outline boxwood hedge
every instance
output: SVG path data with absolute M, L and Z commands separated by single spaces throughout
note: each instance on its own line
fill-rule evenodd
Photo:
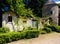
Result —
M 60 26 L 52 25 L 48 25 L 45 27 L 52 29 L 52 31 L 56 32 L 60 32 Z
M 0 35 L 0 44 L 3 44 L 8 43 L 12 41 L 15 41 L 21 39 L 27 39 L 31 38 L 38 37 L 39 33 L 39 31 L 37 30 L 23 30 L 25 31 L 17 32 L 12 32 L 1 34 Z
M 0 28 L 0 33 L 5 33 L 10 32 L 9 28 L 5 27 L 1 27 L 3 28 Z

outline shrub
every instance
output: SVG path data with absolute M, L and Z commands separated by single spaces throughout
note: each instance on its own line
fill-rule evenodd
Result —
M 10 31 L 7 27 L 4 27 L 0 28 L 0 33 L 5 33 Z
M 5 40 L 2 38 L 0 38 L 0 44 L 6 44 Z
M 47 27 L 44 27 L 42 30 L 46 31 L 48 33 L 52 32 L 52 29 Z
M 50 25 L 45 26 L 52 29 L 52 31 L 59 32 L 60 32 L 60 26 Z
M 60 26 L 55 26 L 55 30 L 56 32 L 60 32 Z
M 54 25 L 46 25 L 45 27 L 51 28 L 53 30 L 51 31 L 56 31 L 56 29 Z
M 34 28 L 28 27 L 27 31 L 28 30 L 37 30 L 37 28 Z
M 12 40 L 13 41 L 19 40 L 21 35 L 20 36 L 20 32 L 13 32 L 9 35 L 12 35 L 10 36 Z
M 1 34 L 0 35 L 0 44 L 4 44 L 12 41 L 16 41 L 17 40 L 27 38 L 25 39 L 31 38 L 38 37 L 39 33 L 39 31 L 37 30 L 23 30 L 25 31 L 17 32 L 12 32 Z
M 5 34 L 1 34 L 0 37 L 0 44 L 5 44 L 6 42 L 7 41 L 5 37 L 7 36 Z M 5 42 L 5 40 L 6 40 L 6 41 Z
M 28 27 L 28 30 L 32 30 L 32 28 L 30 27 Z
M 40 30 L 40 34 L 46 34 L 47 32 L 43 30 Z
M 26 32 L 26 36 L 24 37 L 29 38 L 33 38 L 38 37 L 39 33 L 39 31 L 37 30 L 27 30 Z

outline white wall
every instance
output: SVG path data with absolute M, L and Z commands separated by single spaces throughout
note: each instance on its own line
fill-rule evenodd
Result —
M 17 23 L 16 25 L 17 21 L 17 17 L 13 15 L 9 14 L 3 14 L 2 17 L 2 26 L 4 27 L 8 27 L 10 30 L 11 31 L 17 30 Z M 12 22 L 8 22 L 8 16 L 12 16 Z

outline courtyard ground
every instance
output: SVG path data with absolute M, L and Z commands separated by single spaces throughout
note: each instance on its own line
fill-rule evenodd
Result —
M 28 39 L 20 40 L 9 43 L 7 44 L 60 44 L 60 33 L 54 33 L 56 32 L 52 33 L 46 34 L 41 35 L 37 38 Z

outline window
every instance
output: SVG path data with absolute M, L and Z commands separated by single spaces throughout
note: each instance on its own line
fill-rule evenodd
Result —
M 52 11 L 50 11 L 50 14 L 52 14 Z
M 59 7 L 60 9 L 60 6 Z
M 8 22 L 12 22 L 12 16 L 8 16 Z
M 32 27 L 34 28 L 38 28 L 38 24 L 37 20 L 32 20 Z

